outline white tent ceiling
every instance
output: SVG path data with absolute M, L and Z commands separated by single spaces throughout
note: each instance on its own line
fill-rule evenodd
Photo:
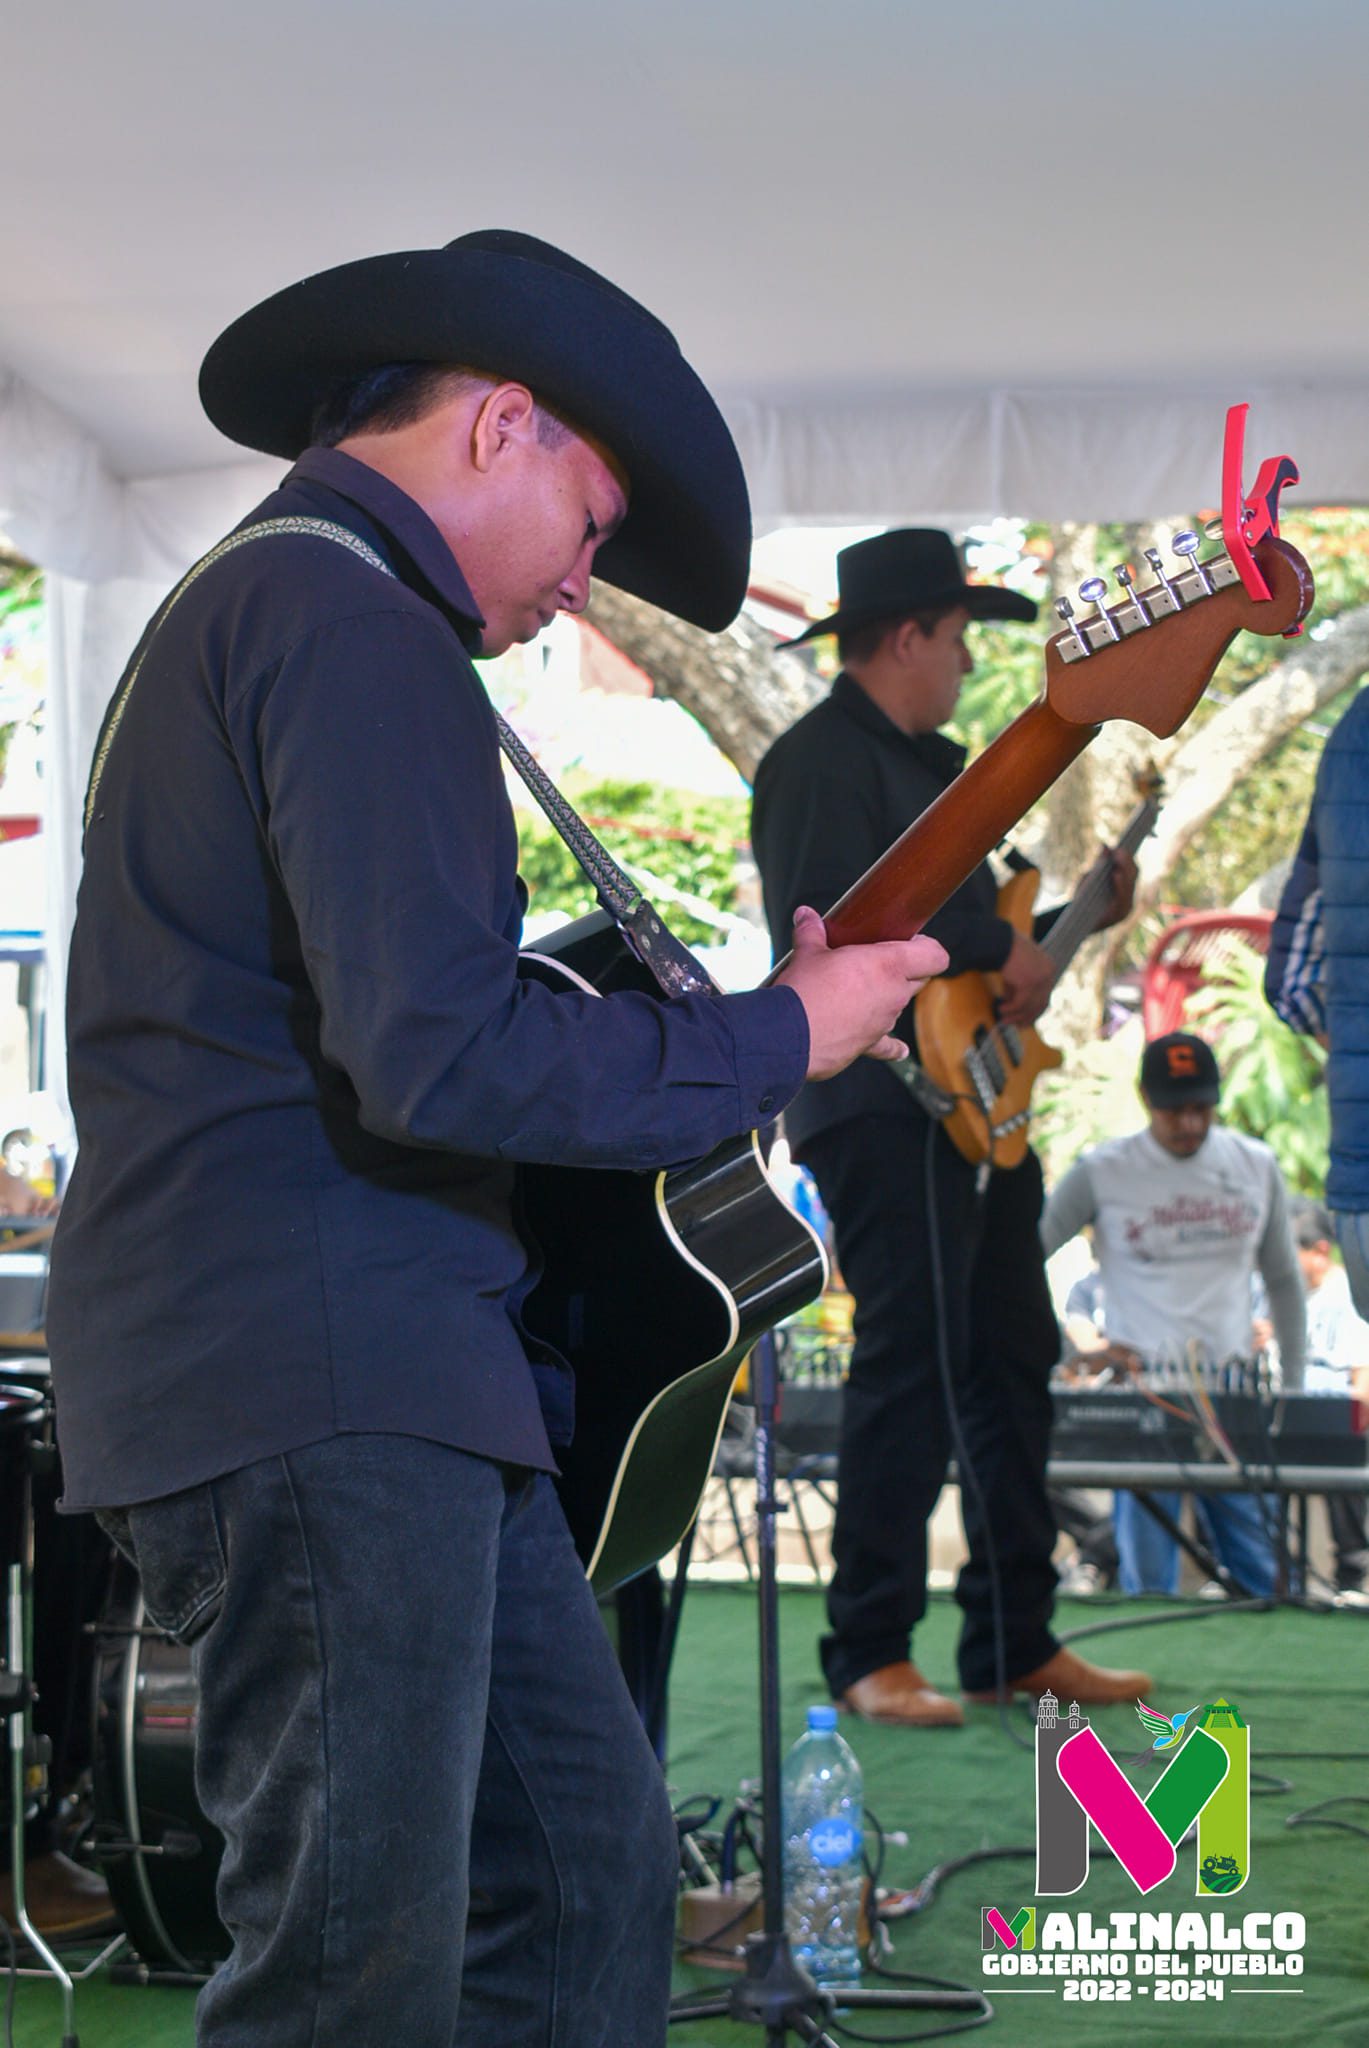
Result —
M 142 0 L 103 10 L 62 1 L 10 12 L 0 150 L 6 192 L 0 363 L 90 437 L 116 480 L 192 472 L 241 460 L 198 415 L 193 374 L 208 340 L 247 303 L 312 268 L 384 248 L 429 245 L 478 224 L 514 224 L 564 243 L 664 312 L 729 410 L 746 453 L 761 521 L 899 518 L 915 511 L 1139 516 L 1212 498 L 1224 403 L 1251 397 L 1259 449 L 1288 443 L 1319 498 L 1369 497 L 1369 298 L 1363 230 L 1369 11 L 1360 0 L 1153 0 L 1130 16 L 1087 0 L 1049 0 L 1033 9 L 1001 0 L 692 0 L 510 0 L 477 8 L 432 0 L 244 0 L 216 9 Z M 17 496 L 0 470 L 0 524 Z
M 69 903 L 76 861 L 73 810 L 99 709 L 154 597 L 278 472 L 219 439 L 198 413 L 194 372 L 214 333 L 256 298 L 316 267 L 389 248 L 431 245 L 478 225 L 514 225 L 571 247 L 665 316 L 729 413 L 747 466 L 759 526 L 1020 514 L 1049 519 L 1152 517 L 1214 501 L 1224 406 L 1252 400 L 1250 457 L 1293 452 L 1310 500 L 1369 499 L 1369 289 L 1363 226 L 1369 9 L 1359 0 L 1150 0 L 1131 14 L 1087 0 L 839 0 L 485 0 L 239 0 L 225 9 L 155 1 L 10 3 L 5 22 L 0 174 L 8 202 L 0 258 L 0 529 L 53 570 L 52 903 Z

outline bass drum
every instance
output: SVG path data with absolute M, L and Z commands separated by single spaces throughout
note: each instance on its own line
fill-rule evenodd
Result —
M 228 1955 L 230 1942 L 215 1909 L 215 1884 L 223 1847 L 222 1837 L 199 1811 L 193 1780 L 193 1752 L 199 1700 L 188 1651 L 147 1623 L 138 1575 L 126 1559 L 118 1557 L 99 1629 L 95 1674 L 94 1819 L 97 1850 L 116 1911 L 135 1950 L 149 1968 L 204 1977 Z

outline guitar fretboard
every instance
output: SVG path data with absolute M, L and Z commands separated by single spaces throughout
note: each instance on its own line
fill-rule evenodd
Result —
M 1111 877 L 1105 869 L 1089 875 L 1041 943 L 1062 972 L 1084 940 L 1094 932 L 1111 888 Z M 1142 802 L 1127 823 L 1117 842 L 1118 849 L 1133 854 L 1153 828 L 1159 813 L 1159 799 L 1151 795 Z

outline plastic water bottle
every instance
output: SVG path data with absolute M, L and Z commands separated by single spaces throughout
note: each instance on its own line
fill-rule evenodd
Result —
M 863 1882 L 862 1841 L 863 1813 L 862 1773 L 857 1758 L 837 1730 L 837 1709 L 825 1704 L 807 1708 L 807 1729 L 785 1757 L 782 1769 L 783 1828 L 786 1928 L 794 1958 L 821 1984 L 834 1986 L 855 1982 L 860 1975 L 859 1914 Z

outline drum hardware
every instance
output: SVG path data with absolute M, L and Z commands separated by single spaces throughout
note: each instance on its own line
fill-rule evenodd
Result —
M 32 1682 L 25 1674 L 0 1667 L 0 1716 L 7 1716 L 27 1708 L 32 1704 L 34 1697 Z
M 8 1453 L 14 1506 L 4 1531 L 7 1541 L 5 1656 L 0 1694 L 0 1715 L 7 1719 L 10 1763 L 10 1864 L 16 1935 L 23 1938 L 41 1966 L 36 1973 L 57 1979 L 62 1999 L 62 2048 L 79 2048 L 74 2017 L 74 1979 L 30 1919 L 25 1898 L 25 1813 L 28 1796 L 41 1792 L 46 1783 L 46 1743 L 35 1736 L 31 1718 L 33 1694 L 33 1516 L 32 1481 L 35 1470 L 44 1469 L 45 1454 L 53 1458 L 51 1401 L 41 1391 L 6 1380 L 0 1387 L 0 1451 Z
M 164 1986 L 188 1988 L 201 1988 L 207 1980 L 207 1971 L 181 1971 L 151 1967 L 140 1960 L 135 1952 L 129 1951 L 120 1959 L 111 1962 L 107 1971 L 108 1981 L 117 1984 L 146 1986 L 154 1984 Z
M 94 1806 L 96 1824 L 89 1852 L 101 1869 L 135 1956 L 117 1972 L 139 1981 L 201 1983 L 228 1954 L 230 1940 L 216 1914 L 215 1885 L 223 1839 L 201 1813 L 194 1789 L 193 1762 L 198 1699 L 189 1650 L 146 1620 L 138 1574 L 125 1557 L 116 1557 L 106 1608 L 96 1623 Z
M 179 1860 L 189 1860 L 203 1853 L 204 1845 L 198 1837 L 185 1830 L 167 1829 L 157 1843 L 128 1839 L 95 1837 L 90 1843 L 84 1859 L 96 1864 L 109 1860 L 131 1856 L 142 1857 L 167 1857 Z
M 148 1624 L 117 1624 L 103 1619 L 83 1624 L 82 1632 L 103 1642 L 133 1639 L 163 1643 L 172 1641 L 165 1631 Z

